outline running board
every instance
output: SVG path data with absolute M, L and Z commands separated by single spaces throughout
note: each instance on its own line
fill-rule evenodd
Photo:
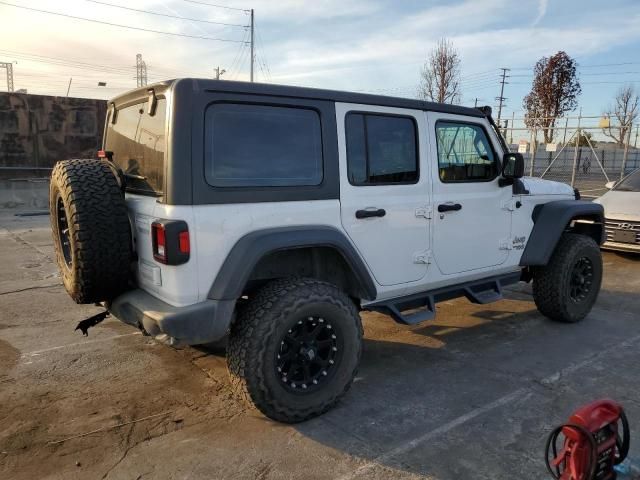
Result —
M 369 304 L 364 306 L 364 310 L 370 310 L 388 314 L 398 323 L 413 325 L 435 318 L 436 310 L 436 303 L 460 297 L 465 297 L 471 302 L 477 304 L 485 304 L 494 302 L 503 298 L 503 287 L 521 281 L 521 271 L 512 273 L 440 288 L 407 296 Z

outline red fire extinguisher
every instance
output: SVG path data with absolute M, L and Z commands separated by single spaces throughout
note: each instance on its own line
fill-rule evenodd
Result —
M 545 459 L 548 470 L 552 477 L 559 480 L 614 480 L 616 476 L 614 466 L 624 461 L 629 451 L 630 435 L 628 421 L 623 409 L 618 403 L 606 399 L 597 401 L 582 407 L 574 413 L 566 424 L 559 426 L 552 431 L 546 443 L 546 454 Z M 565 438 L 558 453 L 558 441 L 561 436 Z

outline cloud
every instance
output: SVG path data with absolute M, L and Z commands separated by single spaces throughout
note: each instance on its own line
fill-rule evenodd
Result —
M 508 0 L 453 0 L 445 2 L 399 2 L 391 0 L 317 0 L 313 2 L 257 0 L 248 3 L 225 0 L 224 4 L 241 7 L 249 5 L 255 9 L 258 38 L 258 80 L 263 81 L 265 61 L 275 82 L 351 90 L 397 90 L 417 83 L 419 70 L 429 51 L 441 37 L 448 37 L 459 50 L 462 58 L 463 73 L 481 72 L 500 67 L 518 67 L 531 65 L 541 56 L 565 49 L 571 56 L 587 56 L 640 42 L 640 16 L 625 6 L 606 6 L 590 9 L 577 9 L 577 0 L 563 2 L 573 21 L 555 25 L 551 16 L 538 28 L 549 7 L 548 0 L 537 0 L 529 4 L 538 11 L 532 26 L 526 26 L 533 10 L 523 11 L 521 3 Z M 26 86 L 50 82 L 57 92 L 64 90 L 70 76 L 74 77 L 73 84 L 105 98 L 118 92 L 95 89 L 96 80 L 106 80 L 110 86 L 135 86 L 135 54 L 141 52 L 147 64 L 150 80 L 184 76 L 212 76 L 215 66 L 227 69 L 225 77 L 246 80 L 248 76 L 248 48 L 238 43 L 226 43 L 165 36 L 60 18 L 3 7 L 0 11 L 5 21 L 0 32 L 0 44 L 4 50 L 22 51 L 63 58 L 80 59 L 96 64 L 130 68 L 130 74 L 104 73 L 20 60 L 15 69 L 16 79 Z M 33 7 L 158 30 L 239 40 L 247 33 L 241 28 L 219 26 L 136 13 L 124 13 L 120 10 L 79 0 L 53 3 L 46 0 L 33 0 Z M 134 7 L 193 18 L 245 24 L 249 18 L 245 12 L 211 8 L 178 0 L 141 0 Z
M 544 17 L 547 11 L 548 3 L 549 0 L 539 0 L 538 3 L 538 12 L 537 17 L 536 17 L 531 25 L 533 27 L 537 26 L 539 23 Z

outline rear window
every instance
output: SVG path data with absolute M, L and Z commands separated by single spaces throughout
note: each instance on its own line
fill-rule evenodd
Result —
M 205 176 L 208 183 L 216 187 L 253 187 L 308 186 L 319 185 L 323 178 L 323 168 L 321 126 L 319 114 L 315 110 L 299 108 L 262 105 L 226 104 L 212 104 L 206 111 L 205 134 Z
M 112 152 L 112 160 L 125 171 L 127 191 L 150 195 L 161 195 L 163 191 L 165 153 L 166 147 L 165 131 L 166 119 L 166 99 L 159 98 L 154 116 L 150 116 L 147 112 L 147 106 L 146 102 L 118 109 L 115 123 L 108 122 L 104 150 Z

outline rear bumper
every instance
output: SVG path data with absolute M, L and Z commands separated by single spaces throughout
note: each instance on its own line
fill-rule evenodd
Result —
M 624 243 L 619 242 L 605 241 L 601 246 L 602 249 L 620 251 L 625 252 L 636 253 L 640 253 L 640 244 Z
M 137 289 L 122 294 L 106 306 L 111 314 L 125 323 L 141 328 L 150 335 L 166 343 L 173 345 L 197 345 L 217 341 L 224 337 L 227 332 L 232 319 L 235 304 L 235 300 L 210 300 L 183 307 L 175 307 L 160 300 L 141 289 Z

